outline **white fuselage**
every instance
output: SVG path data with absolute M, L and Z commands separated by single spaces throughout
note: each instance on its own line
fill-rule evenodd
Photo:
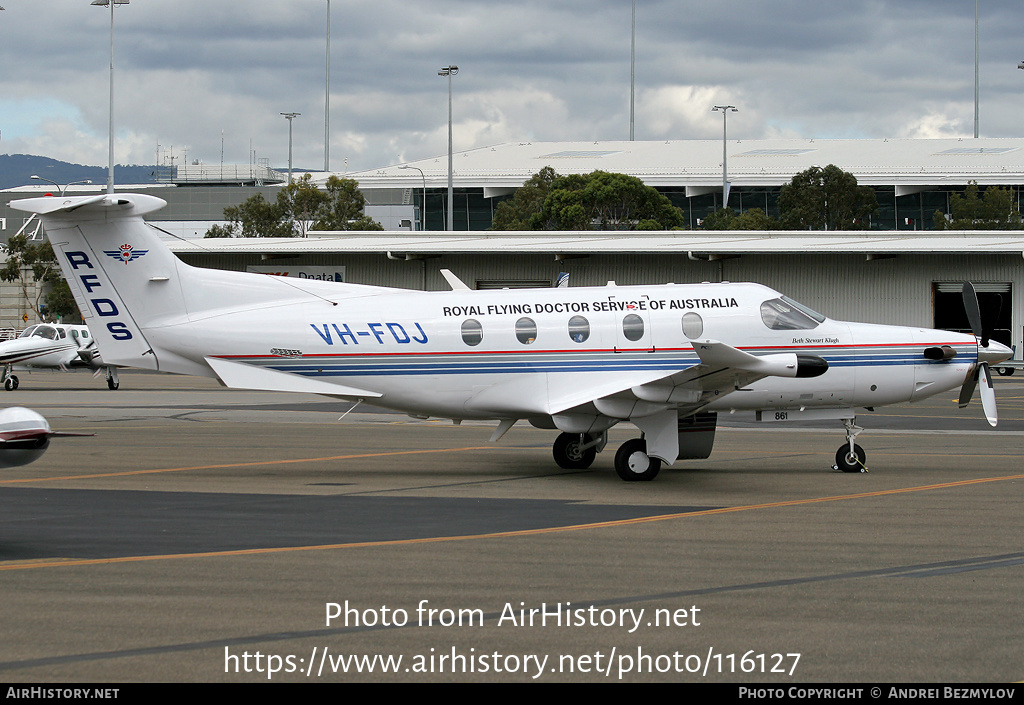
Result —
M 456 418 L 520 418 L 553 414 L 607 393 L 652 382 L 700 363 L 692 340 L 723 340 L 751 354 L 795 353 L 819 356 L 830 364 L 824 376 L 805 379 L 769 377 L 739 389 L 724 387 L 708 410 L 743 410 L 869 407 L 914 400 L 961 386 L 977 358 L 977 342 L 973 336 L 935 330 L 820 320 L 771 328 L 760 310 L 763 303 L 779 299 L 779 293 L 758 284 L 689 284 L 675 285 L 491 291 L 413 292 L 367 288 L 367 296 L 334 296 L 332 302 L 315 300 L 285 307 L 255 307 L 249 311 L 228 310 L 187 322 L 179 317 L 143 331 L 148 342 L 203 367 L 204 357 L 228 360 L 381 394 L 373 403 L 413 413 Z M 924 358 L 924 348 L 950 345 L 958 354 L 940 362 Z M 317 285 L 316 293 L 327 298 L 343 290 Z

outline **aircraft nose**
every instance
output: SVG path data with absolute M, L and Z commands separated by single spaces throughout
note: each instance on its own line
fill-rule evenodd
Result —
M 1013 350 L 1005 345 L 991 339 L 987 348 L 983 347 L 979 344 L 978 351 L 978 361 L 991 364 L 1001 362 L 1010 358 L 1013 354 Z

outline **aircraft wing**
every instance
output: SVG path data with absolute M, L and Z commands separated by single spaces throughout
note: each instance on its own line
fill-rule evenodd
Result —
M 788 377 L 814 377 L 824 373 L 829 364 L 821 357 L 788 353 L 778 353 L 756 356 L 718 341 L 692 341 L 700 363 L 675 372 L 658 376 L 646 381 L 623 379 L 612 389 L 591 388 L 590 398 L 584 401 L 567 394 L 563 404 L 551 399 L 551 413 L 559 413 L 591 404 L 600 412 L 618 418 L 641 416 L 659 409 L 676 408 L 682 416 L 694 413 L 715 400 L 742 389 L 759 380 L 769 376 Z
M 331 383 L 214 357 L 205 357 L 207 362 L 225 386 L 233 388 L 272 391 L 305 392 L 351 399 L 377 398 L 383 396 L 380 393 Z

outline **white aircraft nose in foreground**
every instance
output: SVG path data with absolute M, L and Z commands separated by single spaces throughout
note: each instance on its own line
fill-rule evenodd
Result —
M 49 440 L 54 437 L 63 436 L 82 436 L 91 434 L 52 431 L 46 419 L 33 410 L 21 407 L 10 407 L 0 410 L 0 468 L 23 466 L 33 462 L 41 457 L 49 446 Z
M 83 197 L 48 197 L 11 202 L 13 208 L 40 214 L 68 282 L 108 363 L 217 378 L 230 387 L 317 393 L 378 404 L 418 416 L 497 420 L 496 440 L 518 420 L 561 432 L 553 444 L 555 460 L 563 468 L 587 468 L 606 444 L 608 428 L 628 420 L 644 434 L 623 444 L 615 455 L 615 470 L 624 480 L 651 480 L 664 462 L 707 457 L 713 445 L 718 412 L 754 411 L 760 421 L 836 419 L 845 424 L 847 440 L 836 453 L 837 467 L 852 473 L 864 469 L 865 453 L 858 445 L 855 409 L 918 400 L 961 386 L 961 403 L 968 401 L 979 381 L 986 414 L 994 426 L 996 415 L 988 364 L 1009 358 L 1011 350 L 987 339 L 976 302 L 968 308 L 974 335 L 937 330 L 833 321 L 767 287 L 749 283 L 587 287 L 474 292 L 450 275 L 454 291 L 432 293 L 196 268 L 178 261 L 141 218 L 166 203 L 146 195 L 115 194 Z

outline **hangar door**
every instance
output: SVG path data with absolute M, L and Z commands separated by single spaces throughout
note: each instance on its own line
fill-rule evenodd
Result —
M 1012 287 L 1010 282 L 973 282 L 977 293 L 984 326 L 992 330 L 991 338 L 1008 346 L 1012 346 L 1011 330 L 1012 320 Z M 934 328 L 967 333 L 971 331 L 963 303 L 962 294 L 962 282 L 934 282 Z

